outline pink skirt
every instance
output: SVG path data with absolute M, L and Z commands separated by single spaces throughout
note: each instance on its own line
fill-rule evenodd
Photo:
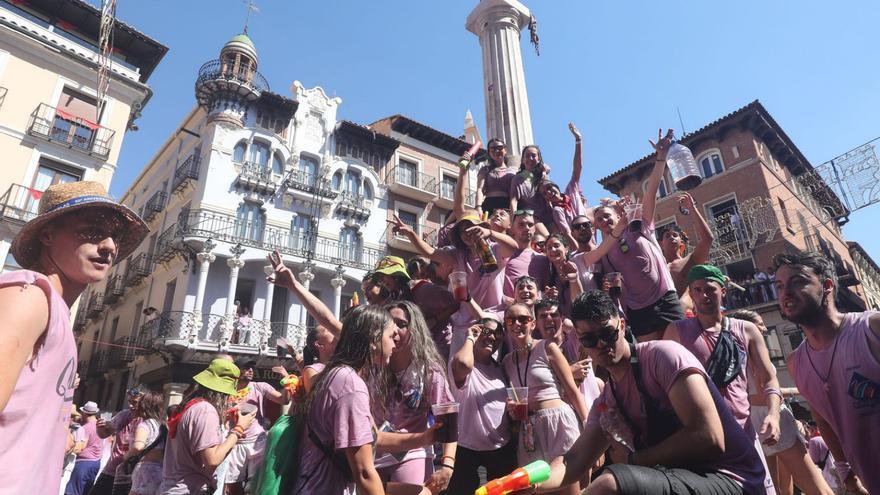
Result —
M 574 444 L 580 435 L 580 424 L 576 415 L 568 403 L 556 408 L 539 410 L 530 415 L 534 434 L 535 448 L 532 452 L 526 451 L 523 441 L 524 428 L 521 428 L 517 449 L 518 455 L 518 465 L 522 466 L 537 460 L 544 460 L 549 463 L 555 458 L 564 455 Z

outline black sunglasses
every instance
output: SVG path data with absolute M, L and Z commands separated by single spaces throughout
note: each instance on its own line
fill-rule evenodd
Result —
M 572 223 L 571 228 L 574 230 L 590 230 L 592 226 L 589 222 L 581 222 L 583 223 L 573 224 Z
M 534 210 L 530 209 L 517 209 L 513 214 L 514 219 L 515 218 L 521 216 L 533 216 L 534 214 Z
M 584 333 L 579 336 L 579 340 L 582 346 L 586 348 L 593 348 L 597 346 L 600 340 L 607 345 L 613 345 L 617 340 L 620 329 L 619 322 L 617 327 L 609 325 L 604 326 L 597 332 L 592 332 Z

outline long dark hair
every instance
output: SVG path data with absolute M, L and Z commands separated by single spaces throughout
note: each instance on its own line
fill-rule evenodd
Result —
M 529 148 L 534 148 L 538 154 L 538 162 L 535 169 L 532 173 L 531 181 L 533 185 L 541 184 L 544 179 L 545 168 L 542 153 L 539 147 L 533 143 L 522 148 L 521 153 L 521 161 L 519 169 L 520 174 L 526 170 L 523 157 Z
M 308 330 L 302 354 L 304 367 L 319 362 L 319 356 L 314 346 L 317 340 L 318 329 L 315 327 Z
M 229 395 L 227 394 L 212 390 L 197 384 L 195 390 L 184 400 L 180 404 L 177 412 L 182 411 L 186 404 L 191 400 L 197 398 L 202 398 L 213 406 L 221 420 L 223 420 L 227 407 Z
M 491 138 L 487 144 L 487 151 L 490 150 L 493 144 L 499 144 L 506 147 L 506 143 L 498 138 Z M 487 167 L 489 167 L 489 171 L 502 165 L 497 162 L 492 158 L 491 153 L 488 156 Z M 503 164 L 508 165 L 509 156 L 505 155 L 503 159 Z
M 140 400 L 138 406 L 136 416 L 143 419 L 153 419 L 158 421 L 161 423 L 164 419 L 165 410 L 164 409 L 164 395 L 158 392 L 150 390 L 145 391 Z
M 409 333 L 410 337 L 409 346 L 413 361 L 421 370 L 422 374 L 426 376 L 429 369 L 436 368 L 442 372 L 446 369 L 444 363 L 439 353 L 423 314 L 417 305 L 409 301 L 399 300 L 386 305 L 385 309 L 389 312 L 393 309 L 401 309 L 407 316 L 409 320 Z
M 311 391 L 307 396 L 305 410 L 309 412 L 313 401 L 324 395 L 327 390 L 331 377 L 343 367 L 349 367 L 363 377 L 365 371 L 378 383 L 387 383 L 387 366 L 372 366 L 373 349 L 381 348 L 381 341 L 385 326 L 390 322 L 390 316 L 383 307 L 376 305 L 362 305 L 354 308 L 343 317 L 341 334 L 334 353 L 324 369 L 317 377 Z M 387 395 L 384 386 L 370 391 L 370 399 L 372 404 L 384 409 Z

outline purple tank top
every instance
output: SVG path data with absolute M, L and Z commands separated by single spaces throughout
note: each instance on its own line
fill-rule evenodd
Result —
M 742 369 L 737 377 L 719 392 L 727 403 L 740 426 L 745 426 L 749 420 L 750 410 L 747 373 L 748 365 L 748 350 L 743 321 L 728 318 L 730 332 L 743 354 Z M 710 357 L 720 335 L 720 331 L 704 331 L 696 317 L 672 322 L 678 331 L 680 344 L 691 352 L 706 367 Z
M 517 209 L 533 209 L 535 220 L 549 226 L 553 224 L 552 210 L 545 199 L 538 193 L 537 188 L 531 181 L 518 172 L 513 178 L 511 182 L 510 197 L 517 199 Z
M 520 363 L 518 368 L 516 361 L 516 353 L 512 352 L 503 358 L 503 368 L 509 379 L 511 386 L 516 387 L 529 386 L 529 401 L 530 407 L 538 402 L 546 400 L 557 399 L 561 397 L 559 384 L 555 377 L 546 352 L 547 340 L 536 340 L 528 357 L 528 366 L 525 361 Z
M 478 178 L 484 179 L 484 193 L 485 197 L 509 197 L 512 180 L 516 172 L 513 168 L 508 166 L 504 170 L 490 169 L 489 165 L 484 165 L 478 172 Z
M 47 296 L 49 307 L 49 319 L 42 343 L 23 367 L 5 409 L 0 415 L 0 474 L 3 493 L 34 494 L 57 493 L 61 482 L 62 465 L 74 392 L 73 386 L 77 369 L 77 352 L 70 320 L 70 310 L 64 300 L 52 287 L 44 275 L 28 270 L 20 270 L 0 275 L 0 287 L 19 286 L 24 290 L 42 290 Z
M 872 354 L 870 347 L 880 348 L 880 338 L 869 328 L 869 319 L 879 313 L 875 311 L 845 314 L 835 343 L 823 350 L 812 350 L 806 340 L 791 354 L 790 360 L 795 369 L 794 379 L 799 390 L 809 403 L 832 427 L 852 468 L 870 493 L 880 493 L 880 471 L 876 451 L 880 441 L 880 363 Z M 822 378 L 827 376 L 827 389 Z
M 653 304 L 668 292 L 676 290 L 666 261 L 654 234 L 654 222 L 646 220 L 642 222 L 642 227 L 639 232 L 626 228 L 622 238 L 629 249 L 624 253 L 621 243 L 615 243 L 602 259 L 605 272 L 621 272 L 623 279 L 623 290 L 621 300 L 624 306 L 630 310 L 642 309 Z

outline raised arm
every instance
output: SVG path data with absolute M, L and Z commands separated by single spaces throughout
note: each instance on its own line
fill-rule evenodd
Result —
M 481 205 L 483 201 L 483 188 L 485 184 L 486 176 L 487 174 L 477 172 L 477 176 L 476 185 L 475 204 L 475 208 L 482 213 Z
M 620 217 L 620 219 L 614 227 L 610 236 L 602 235 L 602 243 L 593 250 L 581 254 L 584 266 L 588 266 L 599 263 L 601 259 L 610 249 L 613 245 L 619 242 L 621 237 L 629 222 L 621 203 L 617 202 L 614 207 Z
M 704 264 L 708 262 L 710 250 L 714 237 L 708 224 L 705 218 L 697 207 L 692 197 L 687 193 L 682 193 L 679 202 L 681 206 L 687 209 L 694 215 L 693 220 L 696 233 L 699 238 L 693 252 L 689 255 L 688 259 L 683 268 L 683 273 L 687 273 L 694 265 Z
M 453 384 L 456 389 L 461 389 L 464 385 L 467 378 L 474 368 L 474 346 L 482 331 L 482 325 L 472 325 L 468 330 L 468 336 L 465 342 L 459 350 L 450 359 L 450 369 L 453 380 Z
M 582 143 L 581 135 L 579 131 L 571 121 L 568 125 L 571 132 L 575 139 L 575 146 L 571 179 L 572 182 L 579 182 L 582 170 L 582 150 L 581 141 Z
M 455 263 L 455 259 L 450 255 L 441 250 L 436 249 L 421 239 L 411 227 L 402 222 L 398 216 L 394 214 L 393 229 L 394 233 L 399 233 L 405 236 L 413 245 L 420 254 L 435 262 L 453 264 Z
M 763 443 L 767 445 L 773 445 L 778 442 L 781 432 L 779 424 L 780 418 L 780 406 L 782 398 L 780 387 L 775 368 L 770 359 L 768 350 L 762 334 L 752 322 L 743 322 L 744 329 L 748 342 L 749 363 L 754 376 L 757 390 L 765 395 L 767 401 L 768 413 L 758 432 L 764 439 Z
M 467 189 L 469 184 L 468 177 L 468 168 L 459 169 L 459 173 L 454 194 L 453 213 L 457 219 L 461 218 L 466 208 L 465 202 L 467 195 Z M 463 157 L 471 158 L 466 153 Z
M 283 263 L 280 253 L 276 250 L 267 257 L 270 264 L 274 268 L 274 273 L 265 279 L 276 285 L 287 288 L 296 296 L 309 314 L 321 325 L 328 329 L 338 339 L 342 329 L 342 324 L 331 310 L 319 299 L 298 282 L 292 271 Z
M 653 222 L 656 203 L 656 198 L 662 176 L 666 168 L 666 161 L 668 150 L 671 145 L 673 138 L 673 130 L 669 129 L 664 137 L 662 134 L 662 130 L 658 130 L 658 137 L 657 144 L 650 140 L 648 141 L 656 151 L 654 167 L 648 180 L 644 197 L 642 198 L 643 208 L 642 206 L 643 218 L 646 221 Z
M 465 235 L 475 237 L 479 237 L 485 240 L 490 239 L 496 242 L 499 246 L 499 253 L 502 259 L 507 259 L 514 255 L 519 248 L 515 240 L 506 234 L 500 233 L 484 227 L 478 226 L 472 226 L 465 231 Z

